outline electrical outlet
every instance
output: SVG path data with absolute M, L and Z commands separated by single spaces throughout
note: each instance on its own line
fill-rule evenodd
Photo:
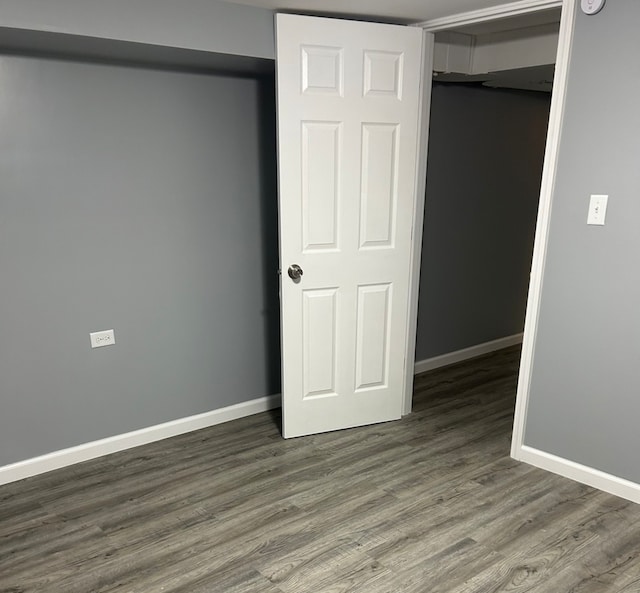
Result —
M 608 199 L 608 195 L 591 195 L 587 223 L 589 225 L 604 225 Z
M 115 340 L 114 329 L 90 333 L 90 340 L 92 348 L 96 348 L 115 344 Z

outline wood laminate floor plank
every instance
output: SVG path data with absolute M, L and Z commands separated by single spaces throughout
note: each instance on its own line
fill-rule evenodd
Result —
M 119 453 L 0 487 L 0 593 L 597 593 L 640 593 L 640 506 L 514 461 L 508 457 L 520 350 L 514 347 L 415 377 L 413 414 L 399 421 L 283 441 L 275 411 L 268 412 Z

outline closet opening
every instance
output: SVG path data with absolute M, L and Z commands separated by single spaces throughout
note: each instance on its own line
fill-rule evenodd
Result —
M 426 371 L 521 343 L 523 334 L 547 134 L 561 10 L 553 9 L 516 17 L 485 22 L 436 33 L 430 118 L 425 207 L 416 349 L 416 373 Z

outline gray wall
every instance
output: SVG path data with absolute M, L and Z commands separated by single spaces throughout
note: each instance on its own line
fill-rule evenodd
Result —
M 609 1 L 601 13 L 590 17 L 578 12 L 568 80 L 568 92 L 560 146 L 560 158 L 553 200 L 551 224 L 525 434 L 525 445 L 640 483 L 640 431 L 637 426 L 640 415 L 640 277 L 640 233 L 636 225 L 640 219 L 640 57 L 640 38 L 636 32 L 640 17 L 640 3 L 636 0 Z M 606 227 L 586 226 L 589 194 L 610 194 Z
M 435 83 L 432 94 L 424 232 L 420 288 L 416 359 L 421 360 L 521 332 L 523 327 L 550 102 L 550 97 L 543 93 L 531 93 Z
M 0 57 L 0 118 L 3 126 L 0 141 L 0 466 L 48 452 L 278 392 L 279 367 L 274 113 L 273 82 L 129 67 L 18 57 Z M 89 345 L 89 331 L 115 328 L 116 346 L 92 350 Z
M 0 27 L 52 32 L 183 48 L 188 49 L 275 59 L 273 11 L 212 0 L 0 0 Z

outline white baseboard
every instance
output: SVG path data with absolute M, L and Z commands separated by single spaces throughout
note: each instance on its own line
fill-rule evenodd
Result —
M 211 426 L 266 411 L 281 406 L 281 395 L 271 395 L 204 413 L 183 418 L 61 450 L 8 465 L 0 468 L 0 485 L 71 465 L 109 454 Z
M 514 458 L 540 468 L 620 497 L 640 504 L 640 485 L 625 479 L 620 478 L 581 464 L 523 445 L 518 451 Z
M 414 369 L 415 374 L 421 373 L 476 357 L 485 354 L 511 346 L 522 343 L 524 334 L 520 333 L 480 344 L 420 361 L 416 361 Z

